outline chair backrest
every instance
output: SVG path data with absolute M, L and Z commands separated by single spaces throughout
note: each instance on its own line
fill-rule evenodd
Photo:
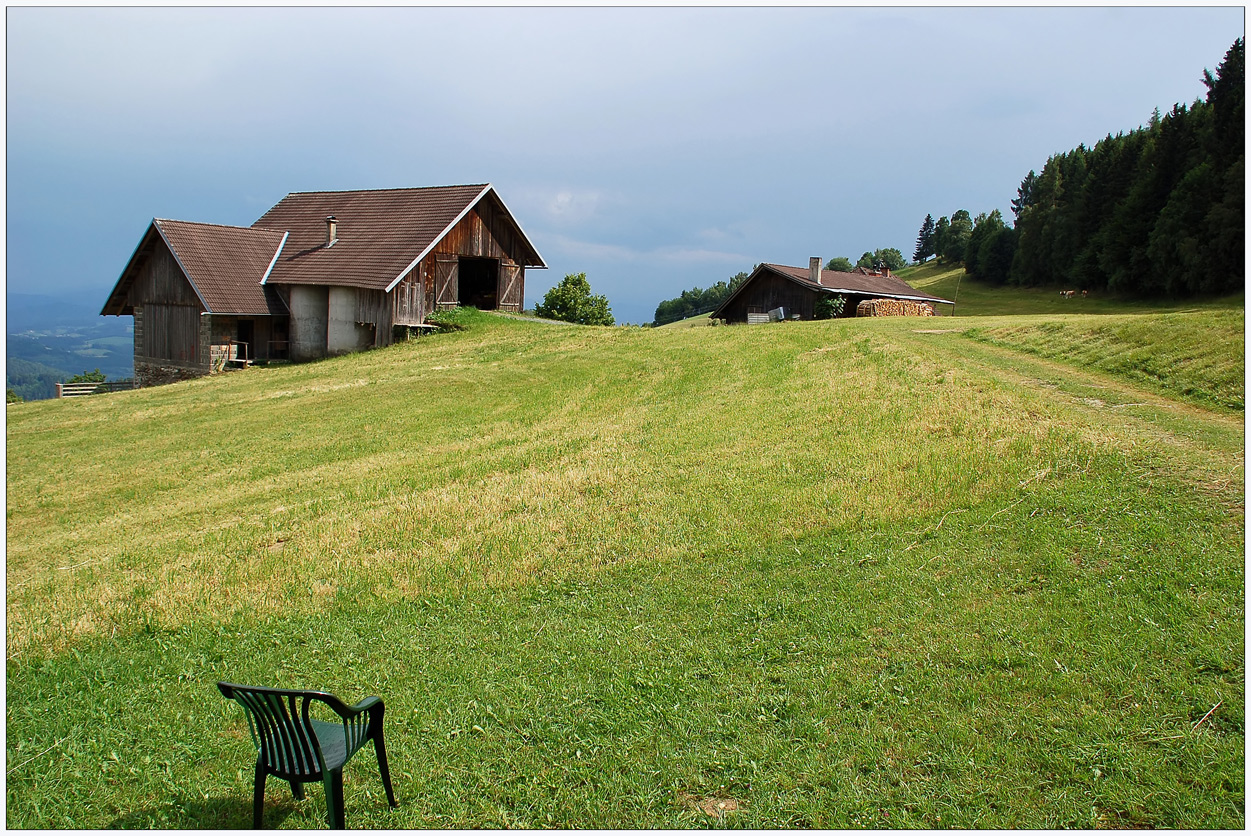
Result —
M 244 708 L 252 738 L 268 768 L 275 773 L 314 780 L 323 772 L 325 762 L 309 716 L 309 705 L 314 700 L 330 703 L 340 702 L 332 695 L 321 692 L 255 687 L 219 682 L 218 686 L 225 698 L 233 700 Z

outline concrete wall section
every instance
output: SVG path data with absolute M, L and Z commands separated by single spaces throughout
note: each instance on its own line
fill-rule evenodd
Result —
M 310 360 L 326 356 L 328 347 L 328 330 L 329 288 L 322 286 L 292 285 L 290 291 L 289 307 L 290 311 L 290 358 L 297 361 Z
M 331 355 L 345 354 L 372 347 L 374 340 L 374 329 L 357 321 L 357 292 L 355 288 L 333 286 L 328 288 L 328 311 L 325 343 L 327 353 Z M 294 309 L 291 317 L 295 319 Z

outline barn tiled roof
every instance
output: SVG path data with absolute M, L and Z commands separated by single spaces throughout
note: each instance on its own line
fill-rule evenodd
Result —
M 863 272 L 854 273 L 829 270 L 821 270 L 819 287 L 827 290 L 894 298 L 901 298 L 951 304 L 948 300 L 915 289 L 896 276 L 867 274 Z M 812 282 L 808 267 L 801 268 L 774 264 L 762 265 L 812 288 L 819 286 Z
M 274 289 L 261 284 L 284 240 L 283 234 L 265 230 L 154 218 L 121 274 L 102 311 L 102 315 L 131 315 L 133 310 L 128 300 L 131 288 L 160 241 L 164 241 L 208 313 L 220 314 L 263 315 L 284 315 L 288 310 Z
M 155 223 L 210 312 L 221 314 L 281 315 L 288 312 L 274 291 L 265 289 L 262 283 L 282 244 L 284 236 L 281 232 L 162 219 L 155 219 Z
M 494 199 L 498 208 L 511 217 L 489 184 L 438 187 L 347 191 L 299 192 L 289 194 L 254 223 L 252 228 L 287 231 L 290 237 L 267 282 L 275 284 L 326 284 L 385 290 L 389 288 L 482 199 Z M 336 243 L 327 247 L 327 215 L 336 217 Z M 527 266 L 545 266 L 533 248 L 522 261 Z

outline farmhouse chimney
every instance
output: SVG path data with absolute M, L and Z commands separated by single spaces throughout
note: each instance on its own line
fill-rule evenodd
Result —
M 327 228 L 326 247 L 333 245 L 337 239 L 337 221 L 335 216 L 331 215 L 325 218 Z
M 810 257 L 809 271 L 810 273 L 810 280 L 815 284 L 820 285 L 821 272 L 822 270 L 820 257 Z

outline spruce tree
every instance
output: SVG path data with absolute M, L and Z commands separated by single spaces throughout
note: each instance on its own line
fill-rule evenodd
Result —
M 920 229 L 913 258 L 915 263 L 922 263 L 929 257 L 935 254 L 934 246 L 935 228 L 935 223 L 931 215 L 928 213 Z

